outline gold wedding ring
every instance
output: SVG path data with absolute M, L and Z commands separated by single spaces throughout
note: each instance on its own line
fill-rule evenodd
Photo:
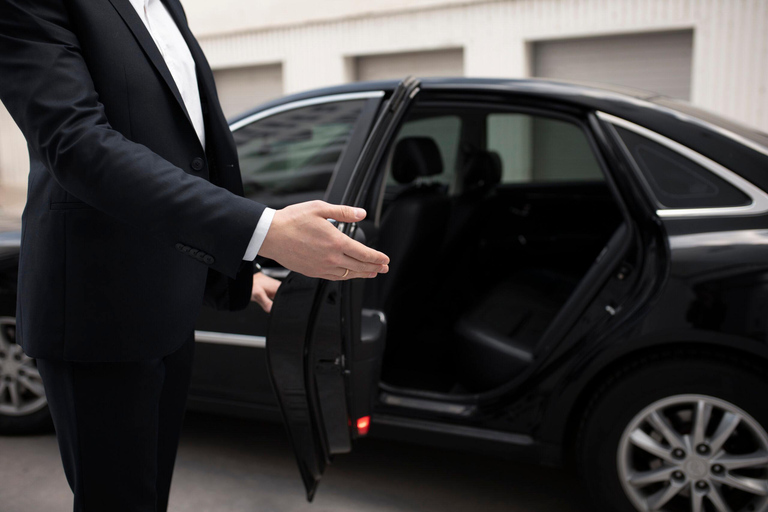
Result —
M 351 270 L 347 269 L 346 270 L 343 276 L 342 275 L 342 279 L 345 278 L 346 278 L 350 271 Z

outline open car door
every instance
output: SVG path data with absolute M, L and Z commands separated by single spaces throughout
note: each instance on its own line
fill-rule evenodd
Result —
M 312 501 L 320 478 L 334 455 L 351 452 L 354 438 L 366 435 L 370 426 L 372 401 L 379 382 L 380 367 L 386 335 L 385 317 L 380 312 L 362 309 L 363 279 L 334 282 L 311 278 L 292 272 L 285 278 L 276 295 L 272 310 L 266 348 L 268 365 L 273 385 L 306 490 L 308 500 Z M 379 165 L 387 143 L 411 101 L 419 90 L 419 81 L 409 77 L 398 85 L 390 98 L 383 106 L 352 172 L 342 203 L 358 206 L 372 178 L 372 169 Z M 365 243 L 364 234 L 357 224 L 341 225 L 337 227 L 347 235 Z

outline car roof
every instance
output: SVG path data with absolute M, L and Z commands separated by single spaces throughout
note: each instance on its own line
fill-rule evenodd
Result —
M 571 106 L 586 110 L 604 112 L 642 126 L 683 144 L 743 176 L 768 191 L 768 135 L 711 113 L 694 107 L 688 103 L 651 92 L 610 85 L 547 79 L 526 79 L 439 77 L 420 79 L 423 92 L 468 92 L 510 95 Z M 317 97 L 376 91 L 392 92 L 401 80 L 356 82 L 306 91 L 286 96 L 264 103 L 253 109 L 232 119 L 232 123 L 246 118 L 256 113 L 284 104 Z
M 542 94 L 565 98 L 574 98 L 604 96 L 605 101 L 619 101 L 624 97 L 646 100 L 658 95 L 654 93 L 625 87 L 569 81 L 534 79 L 471 78 L 459 77 L 431 77 L 419 79 L 424 90 L 477 90 L 515 92 L 535 91 Z M 356 93 L 377 90 L 392 92 L 401 80 L 372 81 L 354 82 L 304 91 L 274 99 L 258 106 L 231 119 L 234 122 L 260 111 L 282 104 L 321 96 Z

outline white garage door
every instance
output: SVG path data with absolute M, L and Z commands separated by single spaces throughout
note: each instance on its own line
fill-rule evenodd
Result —
M 420 77 L 429 77 L 440 76 L 447 77 L 464 75 L 464 58 L 462 49 L 449 49 L 443 50 L 412 52 L 364 56 L 356 57 L 354 62 L 355 68 L 355 79 L 359 81 L 374 80 L 399 79 L 409 75 Z
M 654 92 L 686 100 L 690 99 L 693 43 L 693 31 L 681 31 L 585 38 L 540 42 L 533 44 L 533 74 L 538 77 L 595 82 L 631 87 Z
M 219 97 L 225 116 L 230 117 L 250 109 L 265 101 L 279 97 L 283 95 L 283 76 L 281 64 L 275 64 L 222 69 L 215 70 L 214 74 Z

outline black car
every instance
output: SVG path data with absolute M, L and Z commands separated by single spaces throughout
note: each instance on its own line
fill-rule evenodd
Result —
M 247 196 L 275 208 L 313 199 L 364 206 L 370 214 L 364 222 L 337 228 L 391 256 L 390 273 L 369 281 L 327 282 L 289 273 L 269 261 L 261 261 L 265 273 L 283 279 L 271 316 L 254 304 L 239 314 L 204 310 L 199 320 L 190 407 L 204 411 L 273 419 L 282 410 L 310 499 L 331 457 L 349 451 L 355 438 L 368 434 L 510 456 L 552 465 L 574 463 L 601 510 L 766 511 L 768 502 L 768 137 L 671 99 L 642 92 L 599 89 L 585 85 L 538 80 L 408 79 L 402 82 L 358 83 L 292 95 L 266 104 L 232 122 Z M 8 232 L 1 240 L 0 428 L 6 433 L 32 431 L 49 421 L 36 366 L 13 344 L 18 233 Z

